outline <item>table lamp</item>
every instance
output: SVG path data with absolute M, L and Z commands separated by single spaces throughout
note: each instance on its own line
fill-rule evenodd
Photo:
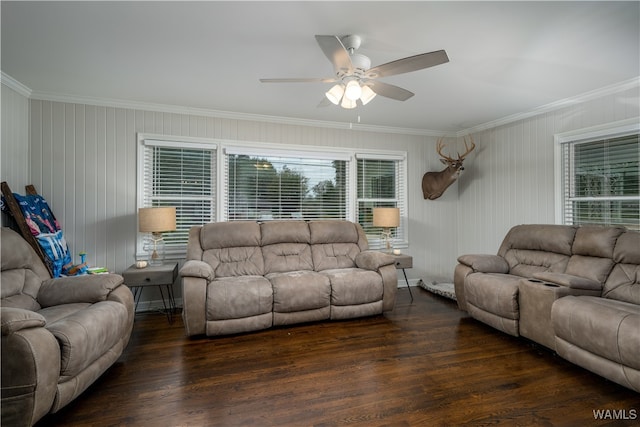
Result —
M 382 235 L 386 246 L 387 252 L 391 253 L 392 249 L 391 240 L 391 235 L 392 233 L 391 228 L 397 228 L 400 224 L 400 212 L 399 208 L 373 208 L 373 226 L 383 228 Z
M 152 233 L 149 239 L 144 246 L 149 253 L 149 265 L 162 265 L 165 256 L 164 245 L 164 239 L 161 233 L 176 230 L 176 207 L 149 207 L 139 209 L 139 231 L 145 233 Z

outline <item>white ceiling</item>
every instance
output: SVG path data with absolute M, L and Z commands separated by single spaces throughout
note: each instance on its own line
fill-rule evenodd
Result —
M 1 71 L 31 89 L 34 97 L 56 94 L 301 119 L 371 125 L 447 133 L 458 132 L 618 84 L 640 77 L 640 2 L 421 2 L 358 2 L 241 2 L 22 2 L 1 1 Z M 330 84 L 320 83 L 260 84 L 259 78 L 296 77 L 332 77 L 332 67 L 315 41 L 315 34 L 332 35 L 358 34 L 364 39 L 358 52 L 370 56 L 373 66 L 424 52 L 446 49 L 450 63 L 381 80 L 413 91 L 416 95 L 403 103 L 378 96 L 366 106 L 349 111 L 335 106 L 317 108 Z

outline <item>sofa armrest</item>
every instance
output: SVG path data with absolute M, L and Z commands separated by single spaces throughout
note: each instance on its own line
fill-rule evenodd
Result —
M 375 271 L 379 270 L 380 268 L 387 265 L 391 265 L 395 263 L 395 258 L 392 256 L 378 251 L 368 250 L 359 253 L 355 258 L 355 262 L 358 267 L 363 269 Z
M 593 290 L 602 291 L 603 284 L 597 281 L 590 279 L 572 275 L 562 273 L 546 272 L 534 273 L 534 278 L 558 285 L 573 289 Z
M 458 262 L 471 268 L 474 272 L 493 273 L 509 273 L 509 265 L 504 258 L 497 255 L 469 254 L 471 255 L 463 255 L 457 258 Z
M 86 303 L 93 303 L 106 300 L 111 292 L 118 287 L 123 284 L 123 277 L 116 274 L 100 274 L 98 275 L 88 275 L 56 278 L 47 280 L 43 282 L 37 296 L 37 300 L 42 307 L 46 307 L 64 304 L 85 302 Z
M 201 278 L 206 279 L 208 283 L 215 278 L 215 274 L 212 267 L 204 261 L 194 260 L 187 260 L 184 264 L 179 273 L 181 277 L 190 277 Z
M 0 307 L 0 312 L 1 332 L 2 336 L 9 335 L 20 330 L 31 328 L 42 327 L 46 326 L 46 321 L 43 316 L 33 311 L 19 308 L 7 307 Z
M 43 316 L 30 310 L 8 307 L 0 307 L 2 330 L 0 350 L 2 362 L 2 398 L 1 411 L 2 425 L 32 426 L 50 410 L 56 396 L 61 364 L 60 347 L 56 338 L 44 325 L 46 322 Z

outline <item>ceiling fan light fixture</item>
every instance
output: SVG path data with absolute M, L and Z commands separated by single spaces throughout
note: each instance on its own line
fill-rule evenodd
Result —
M 326 96 L 329 100 L 331 102 L 335 105 L 338 105 L 344 94 L 345 90 L 343 85 L 341 84 L 335 84 L 330 90 L 325 93 Z
M 356 101 L 349 99 L 346 95 L 342 98 L 341 107 L 347 109 L 352 109 L 356 107 L 357 105 Z
M 371 101 L 376 95 L 376 94 L 369 86 L 363 85 L 362 88 L 362 93 L 360 99 L 363 105 L 365 105 Z
M 358 81 L 354 80 L 350 80 L 346 85 L 345 92 L 344 96 L 355 103 L 355 101 L 361 97 L 362 93 L 362 89 Z

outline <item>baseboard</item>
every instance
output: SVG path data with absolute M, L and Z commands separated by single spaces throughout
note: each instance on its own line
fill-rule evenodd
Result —
M 421 279 L 409 279 L 408 284 L 408 286 L 415 287 L 420 286 Z M 406 288 L 407 286 L 407 281 L 399 279 L 398 280 L 398 288 Z

